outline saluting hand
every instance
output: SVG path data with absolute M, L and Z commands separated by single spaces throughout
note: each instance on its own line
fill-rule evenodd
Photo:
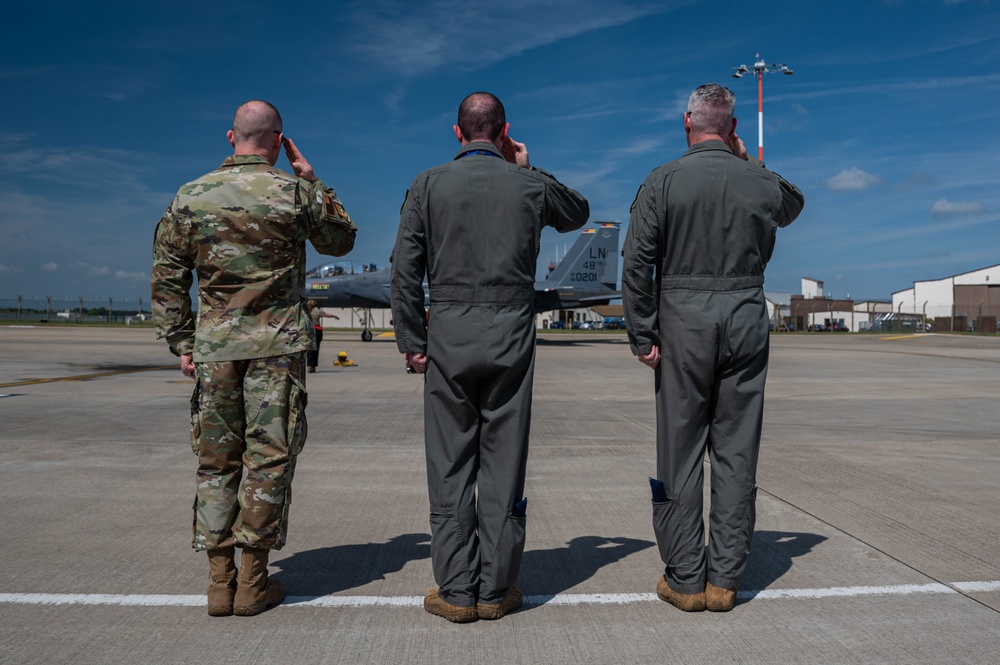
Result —
M 314 182 L 316 177 L 311 166 L 299 150 L 291 139 L 286 136 L 284 142 L 285 152 L 289 162 L 296 176 L 301 178 L 310 182 Z
M 728 144 L 734 155 L 744 160 L 748 160 L 749 156 L 744 143 L 734 131 L 730 136 Z
M 527 169 L 531 168 L 528 151 L 526 145 L 513 140 L 509 136 L 505 138 L 501 147 L 501 152 L 506 161 L 510 162 Z

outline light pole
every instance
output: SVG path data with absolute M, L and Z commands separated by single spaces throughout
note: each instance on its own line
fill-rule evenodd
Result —
M 758 159 L 763 162 L 763 75 L 769 73 L 782 73 L 786 75 L 791 75 L 795 72 L 784 64 L 766 64 L 758 52 L 753 70 L 758 82 Z M 746 66 L 741 64 L 739 67 L 734 67 L 735 73 L 731 75 L 735 78 L 742 78 L 743 74 L 747 74 L 751 71 Z

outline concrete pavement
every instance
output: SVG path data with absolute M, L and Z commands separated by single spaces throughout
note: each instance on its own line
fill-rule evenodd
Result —
M 0 663 L 199 663 L 226 659 L 257 663 L 440 663 L 478 661 L 525 663 L 888 662 L 994 662 L 1000 647 L 1000 454 L 1000 411 L 995 409 L 1000 339 L 941 335 L 897 338 L 823 334 L 774 336 L 759 478 L 757 533 L 737 607 L 729 614 L 685 614 L 657 600 L 653 591 L 661 565 L 653 540 L 647 478 L 654 470 L 652 373 L 632 359 L 623 335 L 552 334 L 540 337 L 528 482 L 528 544 L 521 576 L 526 608 L 497 622 L 455 626 L 422 611 L 420 597 L 432 585 L 422 444 L 422 379 L 406 374 L 391 339 L 362 344 L 353 333 L 327 333 L 318 374 L 309 375 L 309 439 L 298 464 L 288 546 L 273 557 L 272 572 L 286 584 L 291 602 L 255 618 L 209 618 L 205 613 L 206 558 L 189 550 L 195 461 L 188 444 L 187 411 L 191 385 L 150 330 L 0 327 L 0 395 L 0 472 L 5 554 L 0 572 Z M 333 368 L 338 351 L 346 351 L 358 367 Z

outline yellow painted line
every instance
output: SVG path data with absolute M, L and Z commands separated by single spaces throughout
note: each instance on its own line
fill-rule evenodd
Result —
M 393 332 L 383 332 L 378 335 L 378 337 L 383 338 L 394 338 L 395 336 Z
M 0 388 L 5 388 L 34 385 L 54 382 L 69 381 L 77 381 L 108 377 L 117 375 L 141 372 L 169 370 L 177 369 L 177 365 L 163 366 L 128 369 L 109 372 L 63 377 L 36 379 L 10 383 L 0 384 Z
M 924 337 L 929 337 L 925 334 L 908 334 L 906 335 L 901 335 L 885 337 L 879 338 L 883 341 L 886 341 L 904 339 L 910 339 Z

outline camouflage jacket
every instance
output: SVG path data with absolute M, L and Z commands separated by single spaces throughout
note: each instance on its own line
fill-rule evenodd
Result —
M 320 253 L 341 256 L 352 250 L 357 229 L 332 190 L 318 180 L 313 184 L 273 167 L 262 157 L 254 155 L 229 156 L 220 168 L 182 187 L 157 226 L 153 245 L 152 311 L 159 338 L 165 338 L 174 354 L 193 353 L 195 362 L 224 361 L 267 357 L 304 351 L 314 347 L 314 333 L 303 302 L 306 238 Z M 195 324 L 190 295 L 194 271 L 198 277 L 198 310 Z

